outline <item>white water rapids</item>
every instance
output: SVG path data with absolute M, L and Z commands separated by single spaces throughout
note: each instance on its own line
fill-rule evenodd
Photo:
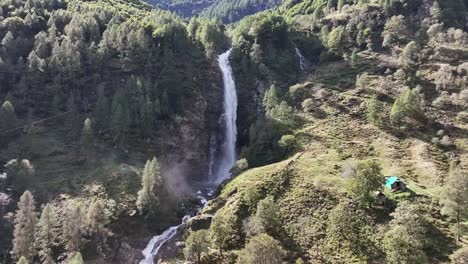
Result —
M 222 72 L 224 88 L 224 110 L 222 118 L 223 122 L 223 136 L 224 140 L 221 146 L 217 160 L 214 156 L 215 148 L 210 149 L 210 154 L 211 158 L 209 166 L 210 182 L 218 185 L 223 181 L 231 177 L 230 170 L 236 161 L 237 124 L 236 126 L 237 114 L 237 103 L 238 105 L 237 93 L 232 70 L 229 59 L 232 49 L 220 55 L 218 59 L 219 66 Z M 179 229 L 186 224 L 191 219 L 190 215 L 185 215 L 181 224 L 177 226 L 170 227 L 160 235 L 153 237 L 149 242 L 147 246 L 142 252 L 145 258 L 139 264 L 153 264 L 162 246 L 176 236 Z M 203 193 L 200 191 L 193 195 L 204 207 L 207 203 L 207 199 Z M 216 171 L 213 171 L 214 161 L 218 162 Z M 208 192 L 206 196 L 210 199 L 214 192 Z M 214 137 L 211 140 L 213 145 Z
M 190 215 L 187 215 L 183 217 L 182 222 L 180 225 L 171 227 L 165 231 L 160 235 L 153 237 L 149 242 L 147 246 L 142 252 L 145 257 L 146 258 L 139 263 L 141 264 L 153 264 L 155 256 L 159 253 L 160 248 L 168 241 L 174 237 L 177 233 L 178 228 L 186 224 L 189 219 L 190 219 Z

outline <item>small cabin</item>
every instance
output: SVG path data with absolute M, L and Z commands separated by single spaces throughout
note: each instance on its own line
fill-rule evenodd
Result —
M 402 180 L 395 176 L 391 176 L 387 178 L 386 183 L 386 187 L 391 189 L 393 191 L 391 192 L 400 191 L 406 191 L 406 185 Z
M 385 194 L 380 191 L 378 191 L 374 193 L 374 204 L 377 206 L 385 206 L 387 201 L 387 196 L 386 198 Z

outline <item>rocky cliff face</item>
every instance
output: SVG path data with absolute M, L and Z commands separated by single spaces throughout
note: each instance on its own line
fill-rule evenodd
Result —
M 215 60 L 205 69 L 200 69 L 198 76 L 193 78 L 193 82 L 197 84 L 197 90 L 193 92 L 194 96 L 192 96 L 186 106 L 188 110 L 182 116 L 176 116 L 168 126 L 160 130 L 157 145 L 160 150 L 162 170 L 166 172 L 168 178 L 175 178 L 173 183 L 182 188 L 181 179 L 200 181 L 206 180 L 208 174 L 210 141 L 211 133 L 220 128 L 218 121 L 222 113 L 222 107 L 223 89 L 221 73 Z

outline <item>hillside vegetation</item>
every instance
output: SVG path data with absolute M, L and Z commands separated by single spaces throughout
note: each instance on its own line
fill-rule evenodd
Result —
M 215 19 L 227 24 L 236 22 L 246 16 L 254 14 L 261 11 L 279 6 L 284 1 L 280 0 L 199 0 L 147 0 L 147 2 L 160 8 L 172 11 L 185 18 L 197 16 L 203 17 L 209 19 Z
M 196 206 L 188 196 L 207 181 L 213 134 L 221 131 L 223 87 L 216 56 L 232 47 L 230 60 L 238 91 L 238 139 L 239 159 L 231 170 L 234 178 L 223 183 L 214 199 L 187 226 L 186 231 L 160 251 L 176 257 L 161 260 L 165 263 L 248 264 L 320 263 L 467 263 L 468 191 L 468 2 L 463 0 L 243 0 L 155 0 L 150 4 L 137 0 L 0 0 L 0 165 L 0 263 L 136 263 L 143 259 L 141 252 L 149 238 L 176 223 Z M 385 182 L 390 175 L 401 181 Z
M 0 171 L 0 220 L 0 263 L 13 263 L 23 256 L 31 263 L 70 258 L 79 250 L 86 260 L 105 255 L 115 259 L 123 241 L 142 240 L 177 220 L 178 201 L 192 191 L 187 182 L 203 179 L 208 166 L 208 149 L 211 131 L 215 130 L 221 106 L 218 100 L 222 95 L 221 78 L 216 65 L 212 61 L 214 55 L 227 48 L 227 40 L 223 26 L 218 23 L 201 19 L 193 20 L 190 27 L 174 14 L 153 8 L 140 1 L 50 1 L 38 0 L 16 1 L 0 1 Z M 54 231 L 45 242 L 38 232 L 34 232 L 37 216 L 48 203 L 51 219 Z M 156 156 L 158 166 L 150 173 L 144 170 L 144 162 Z M 99 231 L 93 231 L 90 225 L 94 220 L 99 221 Z M 29 229 L 19 229 L 24 223 L 18 219 L 28 219 Z M 122 263 L 132 262 L 131 257 L 119 255 Z M 161 180 L 151 180 L 156 176 L 164 178 L 164 184 L 155 184 Z M 88 212 L 95 217 L 104 219 L 87 219 Z M 98 200 L 100 206 L 92 206 Z
M 466 174 L 468 153 L 468 110 L 466 7 L 462 1 L 290 1 L 277 9 L 245 18 L 232 28 L 234 50 L 232 57 L 240 97 L 240 139 L 243 145 L 240 161 L 233 171 L 238 175 L 223 186 L 219 195 L 190 226 L 184 259 L 198 263 L 464 263 L 467 255 L 464 227 L 467 219 L 464 213 L 468 199 Z M 207 248 L 199 251 L 201 258 L 198 262 L 188 254 L 193 247 L 192 239 L 208 235 Z M 385 185 L 385 178 L 397 175 L 407 186 L 406 191 L 393 191 Z M 380 191 L 388 198 L 384 206 L 376 203 L 375 191 Z M 295 48 L 299 49 L 307 60 L 305 69 L 301 69 Z M 167 263 L 178 263 L 177 258 Z

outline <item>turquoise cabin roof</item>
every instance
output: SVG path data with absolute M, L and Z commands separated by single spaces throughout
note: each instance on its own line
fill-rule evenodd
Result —
M 389 176 L 391 177 L 387 178 L 386 183 L 385 185 L 390 188 L 392 187 L 392 184 L 399 180 L 399 178 L 395 176 Z

